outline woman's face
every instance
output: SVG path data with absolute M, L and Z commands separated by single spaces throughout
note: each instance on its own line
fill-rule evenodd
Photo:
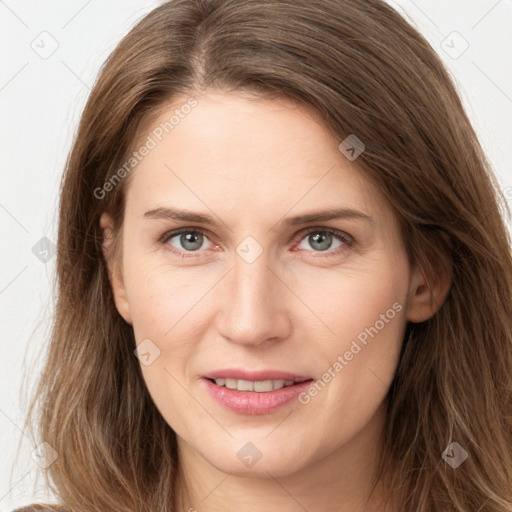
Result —
M 116 305 L 121 315 L 133 325 L 143 376 L 155 404 L 178 437 L 178 443 L 225 473 L 287 475 L 308 467 L 333 453 L 375 438 L 383 424 L 385 398 L 397 367 L 407 321 L 413 314 L 414 281 L 394 214 L 379 192 L 365 178 L 338 147 L 342 141 L 332 137 L 310 111 L 292 102 L 263 100 L 248 96 L 211 92 L 187 104 L 188 97 L 175 98 L 163 115 L 141 136 L 136 164 L 127 192 L 123 229 L 121 274 L 113 282 Z M 225 378 L 232 390 L 208 380 L 206 376 Z M 197 215 L 202 219 L 174 218 L 171 211 Z M 311 379 L 308 383 L 288 385 L 301 379 Z M 104 214 L 101 225 L 108 226 L 109 218 Z

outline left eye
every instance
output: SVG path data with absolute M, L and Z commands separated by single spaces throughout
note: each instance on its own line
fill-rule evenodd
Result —
M 317 230 L 310 231 L 300 240 L 307 240 L 310 245 L 315 249 L 315 252 L 322 252 L 335 250 L 348 245 L 350 241 L 348 235 L 334 230 L 316 229 Z M 332 248 L 333 239 L 339 241 L 339 246 Z

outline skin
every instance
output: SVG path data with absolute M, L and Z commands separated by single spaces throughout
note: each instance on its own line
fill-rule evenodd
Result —
M 267 100 L 244 94 L 210 91 L 194 94 L 199 104 L 137 165 L 127 189 L 125 218 L 122 229 L 122 261 L 117 263 L 110 250 L 111 218 L 104 212 L 100 222 L 105 234 L 104 252 L 111 271 L 111 284 L 118 312 L 133 328 L 137 344 L 149 338 L 161 352 L 150 366 L 141 365 L 147 388 L 162 416 L 177 434 L 179 453 L 177 510 L 220 511 L 304 511 L 369 512 L 379 510 L 384 490 L 378 485 L 367 504 L 385 420 L 385 399 L 396 370 L 407 321 L 422 322 L 437 312 L 449 289 L 449 281 L 433 281 L 429 289 L 421 272 L 409 266 L 397 219 L 382 195 L 337 148 L 341 141 L 329 133 L 314 112 L 289 100 Z M 201 375 L 218 368 L 277 369 L 321 379 L 361 332 L 375 323 L 395 304 L 402 306 L 401 310 L 307 405 L 296 401 L 270 414 L 252 416 L 234 413 L 215 402 L 200 385 Z M 289 226 L 281 222 L 285 218 L 328 207 L 348 207 L 371 217 L 372 221 L 346 218 Z M 211 214 L 220 224 L 217 228 L 180 220 L 145 218 L 143 213 L 163 206 Z M 312 237 L 327 227 L 352 236 L 353 245 L 334 238 L 324 252 Z M 188 244 L 178 235 L 161 244 L 158 239 L 169 230 L 184 228 L 205 229 L 205 236 Z M 250 235 L 264 251 L 250 264 L 238 255 L 235 249 Z M 245 467 L 236 454 L 249 441 L 263 454 L 254 467 Z M 166 121 L 189 97 L 175 97 L 151 127 Z M 149 128 L 140 135 L 143 141 L 151 132 Z M 169 249 L 190 255 L 184 259 Z

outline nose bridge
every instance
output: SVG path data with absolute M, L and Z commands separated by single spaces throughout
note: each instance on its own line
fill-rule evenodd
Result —
M 279 280 L 277 279 L 271 266 L 269 251 L 263 251 L 254 259 L 246 258 L 238 254 L 234 255 L 233 267 L 228 278 L 223 286 L 222 295 L 222 305 L 220 315 L 222 319 L 219 328 L 223 335 L 234 342 L 246 344 L 258 344 L 269 338 L 282 336 L 287 322 L 282 308 L 283 300 L 281 296 L 283 291 L 278 284 Z
M 262 254 L 254 262 L 248 262 L 239 256 L 235 258 L 233 273 L 233 287 L 234 299 L 236 299 L 236 303 L 245 306 L 251 306 L 256 307 L 263 303 L 263 299 L 268 296 L 268 291 L 273 287 L 272 278 L 276 278 L 269 268 L 270 261 L 266 254 Z

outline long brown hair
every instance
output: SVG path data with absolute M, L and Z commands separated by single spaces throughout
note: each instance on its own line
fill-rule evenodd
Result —
M 103 255 L 99 216 L 105 210 L 113 216 L 117 235 L 123 221 L 127 176 L 100 199 L 93 192 L 113 178 L 132 152 L 142 126 L 177 94 L 190 95 L 202 90 L 245 91 L 271 98 L 288 97 L 315 109 L 340 142 L 353 133 L 367 146 L 356 165 L 385 195 L 399 218 L 410 260 L 430 278 L 441 268 L 450 268 L 454 281 L 445 303 L 433 318 L 420 324 L 409 324 L 396 377 L 389 392 L 381 473 L 397 511 L 512 512 L 512 245 L 503 217 L 511 214 L 455 89 L 439 57 L 420 34 L 382 0 L 173 0 L 153 10 L 122 40 L 103 67 L 84 110 L 62 182 L 59 216 L 57 267 L 57 306 L 44 369 L 26 420 L 35 438 L 49 443 L 59 456 L 45 473 L 48 485 L 69 509 L 84 511 L 172 511 L 177 460 L 176 437 L 151 400 L 136 357 L 133 330 L 116 311 Z M 441 453 L 455 441 L 469 454 L 467 460 L 456 470 L 444 461 Z

